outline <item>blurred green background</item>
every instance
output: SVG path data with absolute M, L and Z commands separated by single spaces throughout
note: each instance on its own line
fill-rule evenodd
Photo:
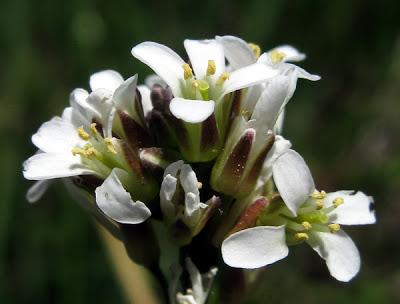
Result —
M 29 139 L 42 122 L 59 113 L 67 105 L 69 92 L 76 87 L 87 87 L 89 74 L 102 69 L 111 68 L 120 71 L 125 78 L 138 72 L 142 80 L 149 70 L 131 57 L 130 50 L 133 45 L 146 40 L 161 42 L 183 53 L 182 41 L 186 38 L 207 38 L 219 34 L 232 34 L 257 43 L 265 50 L 284 43 L 292 44 L 308 55 L 307 60 L 299 65 L 323 77 L 317 84 L 299 80 L 297 91 L 288 108 L 284 133 L 309 163 L 319 188 L 328 191 L 338 189 L 360 189 L 375 197 L 378 225 L 348 230 L 358 245 L 363 257 L 362 273 L 349 284 L 341 284 L 330 278 L 323 262 L 306 246 L 298 246 L 286 260 L 270 267 L 262 284 L 252 298 L 262 298 L 261 303 L 400 303 L 400 199 L 397 193 L 400 189 L 400 1 L 390 1 L 291 1 L 274 0 L 221 1 L 205 0 L 198 2 L 178 0 L 162 1 L 150 0 L 146 1 L 34 0 L 1 0 L 0 19 L 0 134 L 1 138 L 0 161 L 0 303 L 125 303 L 101 243 L 89 217 L 73 202 L 61 185 L 55 185 L 38 204 L 30 205 L 23 198 L 30 183 L 22 179 L 21 162 L 35 151 Z

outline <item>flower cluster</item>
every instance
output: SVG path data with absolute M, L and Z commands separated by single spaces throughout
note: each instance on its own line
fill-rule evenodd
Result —
M 375 222 L 374 212 L 370 208 L 373 199 L 360 192 L 342 191 L 331 193 L 316 190 L 311 174 L 303 158 L 291 148 L 291 143 L 280 135 L 286 106 L 293 95 L 299 78 L 316 81 L 320 78 L 291 63 L 305 59 L 305 55 L 287 44 L 263 53 L 259 46 L 232 36 L 219 36 L 209 40 L 185 40 L 184 44 L 189 60 L 185 60 L 166 46 L 153 42 L 144 42 L 132 48 L 132 55 L 152 69 L 156 73 L 146 78 L 143 85 L 137 85 L 137 74 L 125 80 L 117 71 L 107 70 L 93 74 L 89 81 L 91 92 L 77 88 L 70 94 L 70 105 L 58 116 L 43 124 L 31 138 L 38 151 L 24 163 L 24 178 L 37 181 L 27 194 L 27 199 L 32 202 L 39 199 L 53 179 L 62 179 L 87 199 L 86 205 L 100 222 L 133 235 L 135 230 L 126 229 L 127 225 L 138 225 L 142 223 L 162 222 L 169 241 L 181 248 L 190 246 L 199 239 L 220 248 L 224 262 L 231 267 L 253 269 L 273 263 L 287 256 L 288 247 L 306 242 L 326 261 L 330 273 L 338 280 L 347 281 L 354 277 L 360 268 L 360 258 L 356 246 L 339 225 L 371 224 Z M 177 302 L 203 303 L 206 297 L 197 286 L 193 286 L 194 296 L 178 294 Z M 200 275 L 191 261 L 188 266 Z

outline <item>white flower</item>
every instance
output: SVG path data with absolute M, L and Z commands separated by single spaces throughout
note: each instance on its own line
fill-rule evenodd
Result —
M 189 274 L 192 287 L 191 289 L 187 289 L 185 294 L 178 292 L 176 295 L 176 304 L 202 304 L 206 303 L 212 284 L 217 273 L 217 268 L 215 267 L 211 268 L 207 273 L 201 274 L 190 258 L 186 258 L 186 268 Z M 176 282 L 181 274 L 181 270 L 180 268 L 176 275 Z M 175 295 L 175 290 L 171 290 L 172 295 Z M 171 303 L 175 303 L 174 299 L 172 299 Z M 176 288 L 176 286 L 172 286 Z
M 216 104 L 220 103 L 224 96 L 234 91 L 242 89 L 264 81 L 276 75 L 276 70 L 264 64 L 255 63 L 228 73 L 225 66 L 225 58 L 223 46 L 217 40 L 185 40 L 184 45 L 190 61 L 191 66 L 184 61 L 180 56 L 166 46 L 152 42 L 144 42 L 132 48 L 132 55 L 149 66 L 166 82 L 171 89 L 174 96 L 170 104 L 170 110 L 174 116 L 190 123 L 198 123 L 207 119 L 214 111 Z
M 374 211 L 369 210 L 373 200 L 361 192 L 343 191 L 328 193 L 316 191 L 313 179 L 307 166 L 302 157 L 295 151 L 289 150 L 278 158 L 273 165 L 273 175 L 276 186 L 285 204 L 278 206 L 273 206 L 259 217 L 257 227 L 246 229 L 229 236 L 223 243 L 222 250 L 224 261 L 230 266 L 242 268 L 258 268 L 275 262 L 287 256 L 288 252 L 287 244 L 296 244 L 305 241 L 324 259 L 332 276 L 341 281 L 349 281 L 358 273 L 360 266 L 360 257 L 357 248 L 349 236 L 341 229 L 339 225 L 354 225 L 371 224 L 376 222 Z
M 76 89 L 71 93 L 70 106 L 63 111 L 62 117 L 55 117 L 41 126 L 36 134 L 32 135 L 32 140 L 39 152 L 25 161 L 23 173 L 25 178 L 39 181 L 27 192 L 28 201 L 36 201 L 48 187 L 48 180 L 75 176 L 94 175 L 106 181 L 96 191 L 102 199 L 96 201 L 103 212 L 115 220 L 125 223 L 135 223 L 146 220 L 150 213 L 149 209 L 141 202 L 133 203 L 126 191 L 122 192 L 122 184 L 119 178 L 123 177 L 124 184 L 133 189 L 131 184 L 138 180 L 125 157 L 123 149 L 116 138 L 110 137 L 114 114 L 117 107 L 132 113 L 128 106 L 131 102 L 128 91 L 135 96 L 136 76 L 125 82 L 119 74 L 113 71 L 105 71 L 92 75 L 90 82 L 91 87 L 94 91 L 90 94 L 82 89 Z M 125 209 L 121 211 L 121 203 L 114 200 L 121 195 L 125 195 Z M 99 126 L 91 121 L 100 122 Z M 102 135 L 99 131 L 98 127 L 103 130 Z M 115 212 L 110 211 L 115 207 Z M 136 212 L 135 216 L 131 215 Z
M 174 222 L 180 218 L 188 227 L 193 228 L 198 224 L 202 214 L 202 210 L 209 206 L 200 202 L 199 183 L 195 174 L 190 165 L 186 164 L 181 160 L 180 160 L 169 165 L 165 170 L 160 192 L 160 201 L 161 209 L 167 222 Z M 182 197 L 177 197 L 179 192 L 182 192 Z
M 303 69 L 293 64 L 287 62 L 303 61 L 306 56 L 295 48 L 288 45 L 279 46 L 265 53 L 261 54 L 261 50 L 259 46 L 246 42 L 238 37 L 230 36 L 217 36 L 216 40 L 220 42 L 224 48 L 225 55 L 230 65 L 230 69 L 234 70 L 242 68 L 255 63 L 261 63 L 277 71 L 278 75 L 269 79 L 266 83 L 262 83 L 249 88 L 243 101 L 243 111 L 261 117 L 260 108 L 266 107 L 270 107 L 268 98 L 273 98 L 277 99 L 277 96 L 285 94 L 284 103 L 282 99 L 281 107 L 277 109 L 280 116 L 273 117 L 277 123 L 273 129 L 279 134 L 282 126 L 284 114 L 283 111 L 285 106 L 295 91 L 298 77 L 314 81 L 320 80 L 320 76 L 310 74 Z

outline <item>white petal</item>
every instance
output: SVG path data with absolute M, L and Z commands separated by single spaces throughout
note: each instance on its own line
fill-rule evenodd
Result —
M 59 119 L 53 119 L 53 120 L 43 123 L 37 132 L 32 137 L 32 141 L 34 145 L 44 152 L 70 152 L 73 147 L 78 146 L 84 145 L 85 141 L 80 138 L 76 127 L 70 123 Z
M 24 168 L 23 174 L 26 179 L 33 180 L 41 180 L 73 176 L 89 174 L 96 174 L 91 170 L 87 169 L 86 167 L 81 164 L 80 156 L 73 156 L 71 152 L 67 153 L 42 153 L 34 155 L 24 162 L 23 166 Z
M 288 249 L 285 238 L 285 226 L 274 227 L 264 226 L 257 227 L 246 229 L 233 234 L 223 241 L 221 250 L 223 259 L 226 264 L 233 267 L 251 269 L 262 267 L 266 265 L 271 264 L 286 257 L 288 254 Z
M 179 170 L 180 170 L 184 163 L 182 160 L 178 160 L 178 161 L 172 163 L 165 169 L 163 177 L 164 176 L 165 178 L 168 174 L 174 177 L 176 177 Z
M 133 117 L 135 111 L 134 106 L 135 102 L 136 94 L 137 74 L 125 80 L 121 85 L 117 87 L 113 95 L 112 99 L 116 107 L 120 110 L 125 111 Z
M 151 95 L 151 91 L 148 87 L 143 85 L 140 85 L 137 87 L 141 95 L 142 104 L 144 116 L 145 118 L 153 108 L 150 95 Z
M 297 215 L 297 208 L 304 203 L 315 189 L 314 182 L 309 169 L 304 160 L 295 150 L 289 150 L 279 157 L 273 164 L 273 177 L 277 188 L 283 200 L 293 215 Z
M 189 57 L 190 62 L 193 68 L 193 70 L 197 79 L 203 79 L 206 75 L 208 64 L 208 60 L 214 60 L 216 67 L 216 71 L 213 77 L 218 77 L 221 73 L 225 72 L 225 62 L 224 51 L 222 45 L 215 40 L 192 40 L 186 39 L 184 42 L 184 46 Z
M 82 126 L 85 125 L 89 125 L 89 121 L 84 117 L 78 111 L 71 107 L 68 107 L 64 109 L 62 115 L 62 120 L 71 124 L 77 128 Z
M 250 65 L 256 62 L 256 59 L 253 52 L 247 43 L 243 40 L 237 37 L 233 36 L 216 36 L 216 40 L 223 45 L 225 55 L 230 64 L 234 70 Z
M 336 191 L 338 192 L 328 193 L 324 201 L 326 204 L 326 206 L 330 206 L 335 198 L 339 198 L 339 197 L 344 199 L 344 204 L 341 205 L 329 214 L 330 218 L 332 222 L 344 225 L 355 225 L 374 224 L 376 221 L 375 212 L 372 210 L 370 208 L 373 203 L 373 198 L 364 194 L 365 193 L 359 192 L 353 194 L 346 191 Z
M 183 70 L 182 66 L 185 63 L 179 55 L 169 48 L 163 45 L 157 43 L 151 42 L 144 42 L 132 48 L 132 55 L 147 65 L 165 81 L 170 87 L 175 97 L 176 96 L 180 96 L 181 91 L 180 88 L 180 83 L 183 78 Z
M 199 100 L 192 100 L 181 98 L 173 98 L 170 104 L 170 110 L 173 115 L 177 118 L 181 119 L 189 123 L 198 123 L 202 122 L 208 118 L 214 112 L 215 102 L 212 100 L 207 101 Z
M 103 89 L 99 89 L 92 92 L 87 99 L 87 103 L 93 110 L 95 114 L 93 115 L 99 120 L 103 127 L 103 132 L 106 137 L 112 137 L 112 133 L 111 131 L 113 118 L 115 113 L 115 107 L 112 101 L 112 96 L 110 91 Z
M 311 74 L 305 70 L 293 64 L 285 63 L 281 65 L 282 67 L 281 69 L 283 74 L 289 75 L 291 73 L 295 73 L 298 78 L 306 79 L 312 81 L 317 81 L 321 79 L 321 78 L 319 75 Z
M 287 45 L 283 45 L 275 48 L 269 52 L 267 53 L 269 53 L 272 51 L 277 51 L 282 53 L 286 55 L 285 56 L 284 61 L 290 61 L 295 62 L 304 60 L 306 57 L 306 55 L 300 52 L 295 48 L 293 46 Z
M 96 115 L 96 112 L 91 105 L 88 104 L 87 99 L 89 97 L 89 93 L 86 90 L 78 88 L 78 89 L 73 90 L 70 95 L 70 104 L 71 106 L 74 110 L 74 112 L 77 112 L 90 123 L 92 122 L 92 118 Z
M 229 79 L 225 81 L 222 95 L 244 88 L 263 82 L 272 77 L 278 74 L 277 70 L 263 64 L 256 63 L 251 65 L 250 65 L 234 71 L 231 73 Z
M 147 76 L 144 81 L 145 86 L 146 86 L 150 89 L 152 89 L 153 86 L 157 84 L 163 87 L 164 88 L 166 88 L 167 84 L 165 82 L 161 77 L 156 74 L 152 74 L 152 75 Z
M 161 185 L 160 192 L 160 206 L 164 216 L 169 220 L 173 220 L 175 216 L 175 209 L 174 205 L 171 201 L 176 190 L 177 182 L 177 178 L 174 177 L 169 174 L 167 174 L 164 178 Z
M 91 75 L 89 83 L 90 83 L 91 90 L 94 91 L 100 89 L 105 89 L 113 93 L 117 87 L 121 85 L 124 80 L 122 76 L 117 72 L 113 70 L 105 70 L 92 74 L 94 75 Z
M 200 208 L 200 200 L 199 196 L 194 194 L 190 192 L 185 194 L 185 215 L 188 217 L 190 217 L 196 215 L 198 214 L 196 213 Z
M 293 73 L 288 76 L 278 75 L 270 80 L 267 85 L 257 102 L 255 107 L 251 118 L 256 120 L 258 126 L 263 129 L 270 130 L 274 128 L 276 122 L 279 115 L 292 96 L 296 88 L 297 78 Z
M 120 223 L 131 224 L 136 224 L 141 223 L 151 216 L 151 213 L 144 203 L 138 201 L 134 202 L 132 199 L 130 194 L 126 191 L 122 185 L 118 175 L 128 175 L 124 170 L 115 167 L 103 183 L 102 185 L 95 190 L 96 198 L 96 202 L 98 206 L 107 216 Z
M 284 120 L 285 116 L 285 112 L 284 108 L 278 117 L 278 119 L 276 121 L 274 128 L 274 133 L 277 134 L 281 134 L 283 129 Z
M 309 241 L 308 242 L 311 247 L 325 260 L 330 273 L 333 277 L 340 281 L 346 282 L 351 280 L 359 271 L 360 267 L 360 256 L 357 247 L 349 236 L 342 230 L 341 230 L 336 233 L 331 233 L 313 232 Z
M 28 190 L 26 194 L 26 198 L 29 203 L 34 203 L 38 201 L 43 195 L 47 190 L 51 184 L 51 181 L 49 180 L 41 180 L 36 182 L 35 182 Z
M 258 189 L 264 187 L 267 181 L 271 178 L 272 174 L 272 167 L 275 162 L 280 156 L 288 151 L 291 147 L 291 142 L 285 139 L 280 135 L 275 136 L 275 141 L 271 149 L 268 153 L 265 159 L 259 178 L 258 177 L 256 188 Z
M 180 177 L 180 182 L 185 193 L 191 192 L 194 194 L 198 196 L 199 194 L 198 185 L 198 181 L 195 173 L 192 169 L 190 165 L 185 164 L 181 166 Z
M 189 295 L 185 294 L 185 295 L 181 293 L 177 293 L 176 298 L 178 304 L 200 304 L 195 300 L 193 295 Z

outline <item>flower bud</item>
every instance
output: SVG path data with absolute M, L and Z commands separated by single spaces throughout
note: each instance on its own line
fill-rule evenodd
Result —
M 253 128 L 251 122 L 245 122 L 243 118 L 238 118 L 241 120 L 233 130 L 227 139 L 227 143 L 225 148 L 218 158 L 213 168 L 211 179 L 211 184 L 214 190 L 230 195 L 237 198 L 242 198 L 250 194 L 254 188 L 268 153 L 271 149 L 274 143 L 275 137 L 272 132 L 263 133 Z
M 202 185 L 198 181 L 195 173 L 190 166 L 186 164 L 181 160 L 169 165 L 165 170 L 160 192 L 160 203 L 165 222 L 171 229 L 173 235 L 179 242 L 184 244 L 190 241 L 192 237 L 200 232 L 216 207 L 220 203 L 218 198 L 213 197 L 205 204 L 200 201 L 200 195 L 199 188 Z

